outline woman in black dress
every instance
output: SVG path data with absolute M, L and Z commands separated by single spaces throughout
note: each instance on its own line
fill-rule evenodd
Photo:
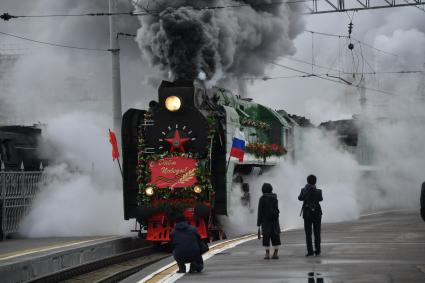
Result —
M 276 194 L 272 193 L 273 189 L 270 183 L 264 183 L 262 187 L 262 191 L 263 195 L 260 197 L 259 202 L 258 209 L 257 226 L 261 228 L 263 236 L 263 245 L 266 249 L 266 253 L 264 259 L 270 259 L 270 241 L 274 249 L 274 252 L 271 258 L 274 259 L 278 259 L 278 248 L 281 244 L 280 237 L 279 213 L 278 204 L 278 200 Z

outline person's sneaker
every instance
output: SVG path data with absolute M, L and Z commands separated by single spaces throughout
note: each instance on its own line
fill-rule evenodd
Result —
M 267 255 L 263 258 L 266 260 L 270 259 L 270 257 L 271 256 Z
M 279 256 L 278 255 L 274 255 L 273 254 L 272 259 L 279 259 Z
M 180 269 L 176 272 L 179 273 L 186 273 L 186 270 L 182 270 Z
M 315 252 L 315 256 L 320 256 L 321 253 L 319 252 Z
M 315 254 L 313 253 L 307 253 L 305 256 L 307 257 L 312 256 Z

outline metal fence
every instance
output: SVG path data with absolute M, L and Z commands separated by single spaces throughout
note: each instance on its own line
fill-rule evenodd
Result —
M 1 211 L 0 220 L 1 226 L 0 233 L 1 239 L 5 239 L 7 235 L 18 231 L 20 221 L 29 211 L 33 200 L 39 191 L 44 178 L 43 171 L 30 172 L 28 171 L 0 171 L 0 205 Z

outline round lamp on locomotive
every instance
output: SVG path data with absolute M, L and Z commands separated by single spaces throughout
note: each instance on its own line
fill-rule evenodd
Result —
M 165 102 L 165 106 L 170 112 L 174 112 L 179 110 L 181 106 L 181 100 L 179 97 L 175 96 L 170 96 L 166 98 Z
M 145 190 L 146 195 L 151 196 L 154 194 L 154 191 L 152 187 L 147 187 Z
M 202 190 L 201 186 L 197 185 L 193 188 L 193 189 L 195 193 L 197 193 L 198 194 L 202 192 Z

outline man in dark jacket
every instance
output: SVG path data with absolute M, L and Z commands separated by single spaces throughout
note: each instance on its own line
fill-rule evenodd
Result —
M 319 202 L 323 200 L 322 195 L 322 191 L 316 188 L 317 177 L 313 175 L 309 175 L 307 178 L 307 182 L 306 186 L 302 189 L 298 198 L 301 201 L 303 201 L 302 212 L 304 220 L 304 228 L 306 236 L 307 252 L 306 256 L 310 256 L 314 255 L 319 256 L 321 252 L 321 221 L 322 211 Z M 312 228 L 313 226 L 314 236 L 315 250 L 313 253 L 312 236 Z
M 183 216 L 180 215 L 176 217 L 176 224 L 174 230 L 170 234 L 171 243 L 173 248 L 173 256 L 177 263 L 179 268 L 178 273 L 186 273 L 186 268 L 185 263 L 190 263 L 190 273 L 201 272 L 203 268 L 203 259 L 200 250 L 199 242 L 202 240 L 196 228 L 188 224 Z
M 421 194 L 420 200 L 421 208 L 421 216 L 424 221 L 425 221 L 425 182 L 422 183 Z

